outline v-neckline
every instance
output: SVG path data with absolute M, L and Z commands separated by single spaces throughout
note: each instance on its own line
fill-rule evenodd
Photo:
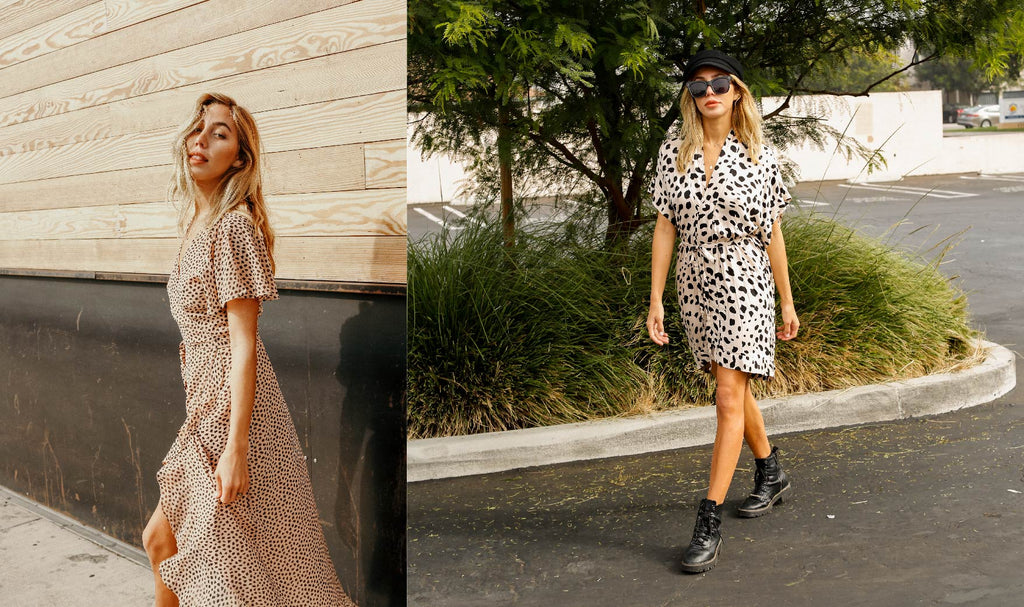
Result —
M 701 156 L 700 168 L 702 172 L 702 178 L 703 190 L 706 192 L 711 185 L 712 178 L 717 171 L 717 167 L 721 163 L 726 146 L 733 135 L 733 131 L 730 130 L 722 144 L 717 157 L 709 173 L 704 162 L 706 155 L 702 145 L 700 152 Z
M 181 265 L 184 257 L 194 242 L 205 232 L 207 228 L 196 228 L 196 232 L 188 239 L 188 234 L 192 229 L 196 219 L 194 216 L 193 218 L 179 248 L 176 260 L 176 267 L 175 265 L 176 274 L 180 274 Z

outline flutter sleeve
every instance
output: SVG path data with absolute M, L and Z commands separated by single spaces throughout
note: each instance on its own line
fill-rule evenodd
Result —
M 678 151 L 678 147 L 673 148 L 673 140 L 670 139 L 663 143 L 659 151 L 654 178 L 649 187 L 653 205 L 660 214 L 668 219 L 678 228 L 676 213 L 669 189 L 666 185 L 675 173 L 675 155 Z
M 773 224 L 780 218 L 792 198 L 784 182 L 775 151 L 764 145 L 759 164 L 763 168 L 764 174 L 762 198 L 765 211 L 761 213 L 761 222 L 760 237 L 766 246 L 770 244 Z
M 218 305 L 223 308 L 227 302 L 236 299 L 254 299 L 261 301 L 277 299 L 278 295 L 263 234 L 257 233 L 251 219 L 246 215 L 235 212 L 228 212 L 222 218 L 214 236 L 213 259 L 214 280 Z

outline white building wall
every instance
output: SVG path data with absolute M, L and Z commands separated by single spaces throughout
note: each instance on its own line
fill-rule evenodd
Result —
M 1024 171 L 1024 132 L 988 132 L 976 135 L 962 134 L 943 136 L 941 91 L 926 91 L 875 93 L 865 97 L 849 98 L 814 96 L 794 98 L 786 114 L 803 115 L 812 110 L 826 110 L 828 124 L 881 154 L 887 166 L 869 176 L 865 169 L 865 162 L 858 157 L 848 160 L 836 152 L 834 144 L 822 150 L 806 144 L 785 149 L 783 153 L 799 167 L 801 181 L 833 180 L 894 181 L 904 176 L 978 172 L 999 173 Z M 460 191 L 466 174 L 460 166 L 443 157 L 421 158 L 418 150 L 410 148 L 408 158 L 408 199 L 409 203 L 444 202 L 460 204 L 470 202 Z M 765 98 L 762 104 L 767 113 L 782 104 L 783 98 Z

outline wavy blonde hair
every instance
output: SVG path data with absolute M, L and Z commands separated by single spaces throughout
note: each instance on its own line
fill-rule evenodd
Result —
M 746 146 L 749 155 L 754 164 L 758 164 L 763 142 L 762 119 L 753 97 L 748 88 L 737 76 L 731 75 L 733 85 L 740 90 L 740 98 L 734 102 L 732 114 L 732 127 L 738 140 Z M 696 106 L 696 102 L 685 85 L 680 101 L 681 121 L 680 135 L 681 143 L 676 161 L 677 167 L 681 172 L 685 172 L 695 152 L 703 147 L 704 137 L 702 118 Z
M 214 224 L 226 213 L 241 205 L 245 205 L 257 230 L 264 236 L 272 271 L 275 267 L 273 252 L 275 236 L 270 226 L 267 206 L 262 192 L 261 145 L 257 126 L 250 112 L 238 104 L 229 96 L 217 93 L 207 93 L 199 96 L 191 115 L 178 132 L 173 145 L 174 171 L 168 190 L 168 197 L 177 206 L 179 234 L 184 234 L 189 224 L 198 212 L 198 189 L 189 169 L 187 139 L 203 119 L 207 108 L 213 104 L 221 104 L 228 108 L 236 126 L 239 146 L 238 157 L 243 163 L 240 167 L 230 166 L 222 177 L 213 195 L 213 210 L 204 226 L 206 228 Z

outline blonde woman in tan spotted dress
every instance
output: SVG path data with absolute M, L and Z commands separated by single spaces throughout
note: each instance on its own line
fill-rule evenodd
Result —
M 154 572 L 157 607 L 177 606 L 226 607 L 244 606 L 277 607 L 353 606 L 339 583 L 324 539 L 304 457 L 289 413 L 256 328 L 263 301 L 278 298 L 274 280 L 273 241 L 261 188 L 259 136 L 252 115 L 223 94 L 201 95 L 190 119 L 178 135 L 174 146 L 175 176 L 169 192 L 181 205 L 179 225 L 185 232 L 168 284 L 169 303 L 183 340 L 179 347 L 186 398 L 186 418 L 157 474 L 161 499 L 144 531 L 143 542 Z

